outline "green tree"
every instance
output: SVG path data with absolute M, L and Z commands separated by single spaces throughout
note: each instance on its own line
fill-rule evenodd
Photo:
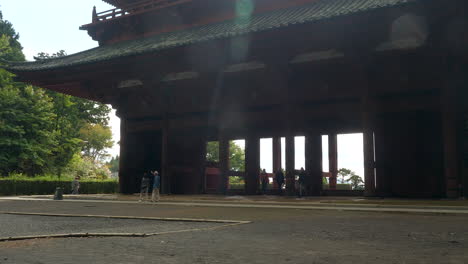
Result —
M 104 164 L 97 162 L 95 162 L 92 158 L 80 155 L 78 152 L 73 157 L 68 167 L 69 173 L 73 175 L 77 175 L 85 179 L 101 179 L 101 180 L 109 178 L 111 173 L 108 167 Z
M 206 159 L 208 162 L 212 162 L 215 163 L 219 162 L 219 142 L 217 141 L 211 141 L 207 143 L 207 148 Z
M 17 86 L 11 85 L 4 85 L 0 90 L 0 171 L 2 175 L 6 175 L 11 172 L 25 173 L 31 176 L 39 173 L 43 173 L 52 150 L 56 145 L 53 129 L 53 114 L 51 110 L 53 106 L 51 100 L 42 90 L 29 86 L 15 87 Z
M 229 141 L 229 153 L 230 169 L 234 171 L 245 171 L 245 154 L 244 150 L 233 141 Z
M 88 123 L 80 129 L 80 138 L 83 142 L 82 153 L 86 156 L 91 158 L 95 161 L 101 161 L 108 156 L 106 149 L 113 147 L 112 134 L 111 130 L 108 126 L 104 126 L 100 124 L 92 124 Z
M 35 56 L 34 57 L 35 60 L 45 60 L 59 57 L 66 56 L 67 54 L 64 50 L 60 50 L 59 52 L 54 53 L 50 55 L 49 53 L 41 52 L 39 53 Z
M 112 173 L 118 172 L 119 168 L 119 157 L 118 155 L 114 158 L 113 156 L 111 159 L 107 164 L 107 165 L 109 169 Z
M 54 116 L 51 110 L 53 106 L 49 97 L 40 89 L 22 84 L 16 83 L 12 80 L 13 75 L 2 68 L 2 61 L 21 61 L 25 59 L 22 53 L 22 48 L 18 41 L 19 36 L 13 28 L 10 22 L 4 20 L 0 11 L 0 130 L 0 175 L 6 175 L 12 172 L 25 173 L 29 175 L 34 175 L 38 173 L 42 173 L 47 166 L 50 150 L 56 146 L 52 120 Z
M 54 124 L 54 129 L 58 143 L 56 148 L 52 150 L 51 167 L 60 177 L 64 168 L 68 166 L 75 154 L 84 149 L 88 150 L 94 147 L 90 146 L 89 140 L 83 141 L 80 131 L 91 124 L 97 124 L 105 127 L 108 125 L 110 109 L 107 105 L 102 104 L 92 101 L 64 94 L 49 90 L 46 90 L 46 94 L 53 100 L 53 112 L 55 115 Z M 62 50 L 51 55 L 47 53 L 42 52 L 35 56 L 35 60 L 43 60 L 66 56 L 66 52 Z M 106 142 L 95 143 L 95 147 L 101 144 L 109 144 Z M 92 160 L 96 160 L 93 156 Z
M 10 50 L 9 52 L 5 53 L 0 57 L 3 59 L 9 61 L 24 61 L 25 57 L 22 51 L 23 47 L 21 45 L 19 41 L 19 33 L 17 33 L 13 27 L 13 25 L 8 21 L 3 19 L 3 15 L 1 11 L 0 12 L 0 36 L 7 36 Z
M 344 168 L 340 168 L 338 171 L 337 176 L 340 177 L 341 177 L 341 183 L 345 183 L 345 177 L 347 177 L 351 176 L 355 174 L 354 172 L 348 169 Z
M 56 172 L 59 177 L 69 164 L 75 154 L 80 152 L 83 145 L 80 132 L 82 128 L 90 124 L 98 124 L 104 127 L 108 125 L 110 107 L 91 101 L 39 88 L 24 85 L 13 81 L 13 75 L 2 68 L 2 61 L 24 61 L 24 57 L 19 39 L 19 35 L 14 29 L 11 23 L 3 19 L 0 11 L 0 86 L 1 90 L 0 107 L 1 126 L 0 130 L 1 150 L 0 173 L 5 174 L 15 171 L 27 173 L 31 175 L 44 172 L 46 170 Z M 62 50 L 53 54 L 41 53 L 35 58 L 39 60 L 65 56 L 66 52 Z M 101 144 L 109 144 L 105 141 Z
M 69 119 L 70 122 L 74 124 L 73 130 L 78 131 L 81 127 L 87 123 L 98 124 L 105 126 L 107 126 L 109 121 L 109 114 L 111 110 L 107 105 L 93 101 L 67 95 L 53 91 L 47 90 L 48 95 L 53 98 L 56 112 L 58 119 Z M 45 60 L 65 56 L 68 54 L 63 50 L 62 50 L 51 55 L 43 52 L 38 53 L 34 58 L 37 60 Z
M 338 172 L 338 176 L 341 177 L 341 183 L 345 183 L 346 182 L 351 183 L 353 191 L 354 190 L 363 188 L 362 187 L 363 182 L 362 178 L 353 171 L 349 169 L 344 168 L 340 168 Z M 346 177 L 347 179 L 344 178 Z
M 245 151 L 240 147 L 233 141 L 229 141 L 229 152 L 230 170 L 237 171 L 245 171 Z M 212 141 L 207 143 L 207 149 L 206 160 L 209 162 L 219 163 L 219 141 Z
M 0 87 L 4 87 L 9 85 L 13 85 L 13 83 L 12 79 L 13 75 L 2 68 L 2 60 L 6 60 L 7 56 L 12 52 L 12 49 L 9 43 L 9 37 L 6 35 L 0 35 Z
M 347 182 L 350 182 L 353 190 L 363 190 L 364 188 L 363 184 L 365 183 L 359 175 L 351 175 L 347 180 Z

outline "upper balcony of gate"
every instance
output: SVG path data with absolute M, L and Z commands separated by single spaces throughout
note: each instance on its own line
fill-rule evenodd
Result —
M 318 0 L 103 0 L 116 8 L 98 12 L 94 7 L 92 14 L 92 22 L 88 24 L 81 26 L 80 29 L 87 30 L 89 35 L 101 45 L 105 45 L 127 40 L 140 38 L 167 32 L 175 31 L 197 26 L 229 20 L 244 13 L 251 14 L 289 7 L 289 6 L 300 5 L 309 2 L 313 2 Z
M 80 29 L 87 30 L 89 35 L 95 40 L 99 41 L 100 45 L 108 44 L 135 38 L 147 34 L 151 32 L 166 31 L 172 27 L 177 27 L 185 24 L 184 17 L 188 18 L 189 13 L 186 11 L 191 7 L 191 3 L 195 0 L 114 0 L 103 0 L 115 6 L 113 9 L 98 12 L 94 6 L 92 13 L 92 22 L 88 24 L 81 26 Z

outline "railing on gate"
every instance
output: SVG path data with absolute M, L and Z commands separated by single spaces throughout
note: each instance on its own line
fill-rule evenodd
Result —
M 93 17 L 92 22 L 95 23 L 106 21 L 130 15 L 167 8 L 167 7 L 179 5 L 185 3 L 193 1 L 191 0 L 143 0 L 145 1 L 140 1 L 120 8 L 116 8 L 109 10 L 97 13 L 94 6 L 93 13 Z

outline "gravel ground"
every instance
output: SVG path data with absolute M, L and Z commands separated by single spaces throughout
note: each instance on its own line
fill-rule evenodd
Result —
M 0 203 L 0 211 L 48 212 L 53 213 L 72 213 L 197 218 L 211 218 L 241 220 L 252 220 L 254 223 L 207 231 L 179 233 L 143 238 L 84 238 L 32 240 L 0 243 L 0 263 L 166 263 L 337 263 L 445 263 L 454 264 L 468 263 L 468 216 L 454 215 L 430 215 L 375 213 L 281 209 L 241 208 L 219 208 L 172 206 L 162 206 L 153 207 L 140 204 L 102 204 L 10 201 Z
M 39 235 L 78 233 L 151 233 L 199 228 L 215 227 L 222 224 L 212 223 L 190 222 L 168 221 L 146 220 L 110 219 L 106 218 L 82 217 L 59 217 L 43 216 L 21 215 L 12 215 L 0 214 L 0 237 Z

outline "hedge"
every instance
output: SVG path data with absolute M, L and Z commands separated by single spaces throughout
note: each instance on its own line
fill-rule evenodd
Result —
M 4 179 L 0 179 L 0 195 L 46 195 L 53 194 L 56 188 L 60 187 L 64 188 L 64 194 L 71 194 L 71 180 L 64 181 L 54 180 L 55 181 L 45 180 L 26 180 Z M 114 181 L 80 181 L 80 188 L 79 190 L 80 194 L 114 193 L 118 192 L 118 182 Z

